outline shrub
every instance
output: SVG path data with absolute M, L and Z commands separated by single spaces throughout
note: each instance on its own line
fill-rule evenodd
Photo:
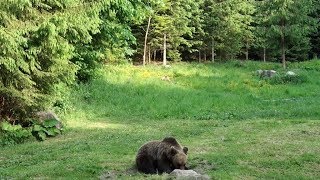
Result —
M 307 71 L 311 70 L 318 71 L 319 73 L 320 69 L 320 60 L 310 60 L 312 61 L 307 61 L 296 63 L 294 63 L 290 64 L 290 68 L 298 68 L 307 70 Z
M 270 83 L 271 84 L 299 84 L 307 82 L 307 77 L 303 75 L 289 75 L 284 73 L 280 73 L 275 76 L 269 79 L 267 79 Z
M 0 145 L 2 146 L 9 145 L 13 145 L 22 143 L 26 140 L 32 136 L 33 136 L 38 140 L 42 141 L 46 139 L 48 137 L 53 137 L 58 135 L 62 133 L 63 130 L 61 122 L 56 118 L 48 118 L 50 119 L 38 120 L 28 120 L 31 124 L 29 127 L 23 127 L 19 124 L 17 125 L 13 125 L 8 122 L 8 120 L 3 121 L 0 126 Z
M 42 141 L 46 139 L 48 137 L 53 137 L 58 135 L 62 133 L 62 129 L 60 126 L 61 122 L 56 119 L 47 119 L 41 123 L 37 123 L 33 125 L 32 129 L 32 133 L 38 140 Z
M 7 145 L 12 145 L 22 143 L 27 139 L 32 136 L 30 128 L 24 128 L 20 125 L 12 125 L 9 123 L 5 121 L 1 123 L 1 127 L 0 132 L 1 136 L 0 143 L 2 146 Z

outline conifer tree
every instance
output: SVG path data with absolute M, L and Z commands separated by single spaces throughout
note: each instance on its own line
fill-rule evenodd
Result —
M 269 38 L 273 39 L 273 43 L 279 47 L 281 56 L 282 64 L 285 69 L 286 67 L 287 55 L 290 55 L 294 59 L 306 59 L 308 52 L 310 49 L 310 40 L 308 36 L 315 30 L 316 26 L 316 19 L 310 16 L 315 10 L 314 5 L 314 0 L 268 0 L 265 4 L 269 17 L 267 22 L 269 26 L 270 30 Z
M 54 0 L 50 1 L 44 0 L 30 0 L 18 1 L 4 0 L 0 2 L 0 120 L 6 118 L 13 121 L 31 115 L 33 111 L 46 108 L 53 104 L 58 97 L 56 95 L 56 86 L 60 84 L 69 84 L 74 83 L 77 74 L 79 80 L 86 80 L 92 74 L 96 66 L 113 60 L 124 59 L 126 55 L 131 55 L 133 51 L 130 46 L 134 43 L 135 39 L 131 32 L 130 25 L 140 22 L 144 4 L 139 0 L 99 0 L 95 1 L 87 0 Z
M 168 56 L 171 60 L 181 60 L 181 51 L 190 49 L 195 42 L 193 38 L 193 34 L 195 33 L 196 29 L 196 22 L 199 22 L 200 18 L 199 14 L 199 7 L 200 1 L 192 1 L 190 0 L 186 1 L 178 0 L 174 1 L 168 0 L 163 0 L 161 4 L 153 8 L 158 8 L 154 12 L 150 26 L 151 31 L 150 34 L 150 45 L 156 49 L 157 45 L 161 49 L 163 54 Z M 164 61 L 167 56 L 163 56 Z
M 212 1 L 206 0 L 204 7 L 204 27 L 206 34 L 211 41 L 206 43 L 212 47 L 212 59 L 214 60 L 215 51 L 219 51 L 221 58 L 226 59 L 231 59 L 242 53 L 242 48 L 246 49 L 244 52 L 247 56 L 248 59 L 248 52 L 254 38 L 253 35 L 253 28 L 252 24 L 253 20 L 252 15 L 254 12 L 254 6 L 253 1 L 249 0 L 244 1 L 242 0 L 224 0 L 220 1 L 216 0 Z

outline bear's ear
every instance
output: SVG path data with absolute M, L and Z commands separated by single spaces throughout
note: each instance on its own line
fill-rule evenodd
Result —
M 187 156 L 188 148 L 187 147 L 183 147 L 183 151 Z
M 173 146 L 171 146 L 170 150 L 170 154 L 173 155 L 177 154 L 178 152 L 178 150 Z

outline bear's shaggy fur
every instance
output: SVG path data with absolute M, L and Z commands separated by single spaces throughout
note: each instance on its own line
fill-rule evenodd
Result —
M 136 159 L 136 165 L 139 171 L 147 174 L 168 173 L 172 172 L 175 169 L 182 169 L 182 170 L 186 169 L 187 155 L 188 147 L 183 147 L 177 142 L 175 138 L 171 137 L 167 137 L 160 141 L 152 141 L 145 144 L 140 148 L 137 154 Z

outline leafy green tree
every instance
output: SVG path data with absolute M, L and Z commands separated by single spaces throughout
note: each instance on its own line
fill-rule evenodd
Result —
M 195 22 L 200 21 L 199 4 L 200 1 L 192 1 L 190 0 L 186 1 L 178 0 L 174 1 L 168 0 L 163 0 L 157 5 L 152 8 L 156 8 L 153 12 L 150 27 L 152 30 L 150 33 L 150 40 L 148 44 L 155 49 L 161 49 L 163 56 L 164 64 L 166 64 L 167 53 L 170 59 L 176 61 L 181 59 L 181 51 L 185 50 L 192 47 L 195 42 L 192 35 L 196 32 Z
M 149 50 L 149 54 L 148 59 L 150 63 L 151 59 L 151 46 L 149 41 L 148 40 L 149 33 L 151 30 L 151 24 L 153 20 L 155 15 L 160 8 L 158 7 L 164 6 L 164 2 L 161 0 L 149 0 L 145 2 L 146 7 L 145 11 L 146 10 L 145 16 L 147 20 L 147 24 L 141 26 L 145 26 L 144 32 L 144 36 L 143 55 L 143 65 L 145 66 L 147 58 L 147 50 Z

